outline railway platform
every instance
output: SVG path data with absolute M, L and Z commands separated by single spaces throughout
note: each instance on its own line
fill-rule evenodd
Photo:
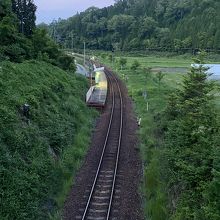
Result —
M 105 107 L 106 100 L 107 98 L 108 88 L 108 84 L 106 76 L 104 70 L 97 70 L 95 73 L 95 85 L 91 86 L 86 96 L 86 102 L 88 106 L 98 108 L 96 109 L 101 109 Z

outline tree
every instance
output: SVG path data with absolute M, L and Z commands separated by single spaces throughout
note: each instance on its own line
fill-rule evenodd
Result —
M 192 38 L 190 37 L 185 38 L 182 42 L 183 49 L 184 48 L 191 48 L 192 46 Z
M 11 10 L 10 10 L 11 8 L 11 4 L 10 0 L 2 0 L 0 3 L 0 21 L 4 18 L 2 17 L 6 17 L 5 16 L 10 14 Z
M 47 62 L 52 62 L 53 64 L 57 64 L 57 60 L 59 64 L 59 56 L 63 55 L 62 54 L 57 45 L 47 34 L 46 30 L 44 29 L 36 29 L 33 34 L 31 38 L 31 39 L 33 43 L 33 57 L 35 58 L 37 57 L 39 53 L 45 54 L 45 52 L 48 56 L 50 60 L 50 61 Z
M 140 37 L 142 38 L 146 38 L 147 36 L 147 38 L 151 37 L 151 34 L 152 36 L 158 24 L 157 23 L 152 17 L 144 17 L 142 23 L 141 21 L 140 32 Z
M 0 45 L 7 45 L 11 44 L 15 42 L 16 34 L 15 36 L 16 32 L 16 29 L 13 23 L 13 19 L 11 17 L 7 16 L 5 16 L 0 22 L 0 36 L 1 42 L 0 40 Z
M 160 48 L 160 50 L 179 50 L 183 51 L 183 47 L 191 49 L 202 47 L 206 49 L 217 49 L 218 41 L 218 28 L 220 19 L 219 15 L 220 5 L 217 0 L 206 0 L 196 1 L 183 0 L 179 1 L 171 0 L 121 0 L 112 6 L 99 9 L 93 7 L 66 20 L 61 20 L 57 22 L 57 34 L 63 38 L 69 39 L 70 33 L 74 33 L 76 37 L 74 37 L 75 46 L 80 48 L 84 40 L 89 41 L 88 48 L 110 50 L 113 43 L 119 43 L 119 49 L 127 50 L 144 49 L 143 46 L 154 48 Z M 53 29 L 53 23 L 48 28 L 49 30 Z M 72 44 L 68 43 L 69 47 Z
M 10 60 L 14 62 L 21 62 L 24 58 L 29 56 L 30 48 L 30 44 L 29 39 L 27 39 L 23 36 L 18 33 L 17 24 L 17 20 L 13 13 L 11 8 L 12 6 L 10 1 L 8 0 L 4 0 L 0 2 L 0 42 L 1 60 Z
M 216 49 L 220 49 L 220 30 L 217 30 L 216 34 L 215 35 L 214 41 L 214 45 Z
M 220 137 L 216 136 L 215 140 L 215 147 L 212 152 L 213 163 L 212 176 L 213 176 L 212 180 L 209 184 L 205 194 L 206 200 L 206 204 L 204 208 L 206 219 L 209 219 L 218 220 L 220 216 L 220 196 L 219 192 L 220 186 L 220 143 L 219 138 Z
M 136 60 L 134 60 L 133 64 L 132 62 L 131 70 L 135 70 L 134 71 L 138 69 L 139 66 L 140 68 L 140 63 Z
M 165 74 L 161 72 L 163 71 L 159 71 L 156 75 L 158 82 L 159 86 L 159 90 L 160 88 L 162 79 L 165 77 Z
M 115 34 L 116 38 L 114 39 L 116 43 L 121 41 L 121 47 L 123 47 L 124 43 L 124 41 L 126 37 L 129 33 L 131 29 L 131 26 L 134 21 L 134 17 L 129 15 L 115 15 L 108 23 L 108 29 Z
M 182 41 L 179 39 L 174 39 L 174 47 L 177 52 L 181 49 L 182 49 Z
M 218 133 L 218 127 L 214 110 L 211 102 L 212 98 L 210 94 L 213 88 L 213 84 L 208 81 L 207 69 L 201 64 L 197 67 L 192 67 L 185 77 L 183 83 L 183 88 L 176 92 L 176 96 L 172 98 L 167 110 L 166 113 L 168 121 L 167 132 L 165 136 L 166 148 L 164 153 L 167 163 L 167 168 L 168 174 L 167 176 L 170 204 L 175 214 L 174 218 L 179 219 L 204 219 L 205 213 L 204 207 L 208 204 L 206 204 L 205 194 L 208 188 L 208 184 L 212 181 L 213 177 L 212 171 L 213 163 L 213 152 L 216 152 L 215 138 Z M 201 63 L 204 61 L 198 60 Z
M 121 69 L 125 67 L 127 63 L 127 59 L 122 57 L 119 59 L 119 64 L 121 68 Z
M 36 17 L 35 13 L 37 8 L 33 1 L 34 0 L 12 0 L 12 8 L 13 12 L 17 15 L 19 22 L 19 31 L 27 36 L 33 35 L 32 34 L 36 26 L 35 24 L 36 18 Z
M 62 55 L 60 56 L 59 56 L 58 60 L 59 64 L 58 62 L 59 67 L 65 70 L 66 70 L 70 71 L 75 72 L 76 68 L 75 61 L 74 57 L 73 57 L 66 55 Z

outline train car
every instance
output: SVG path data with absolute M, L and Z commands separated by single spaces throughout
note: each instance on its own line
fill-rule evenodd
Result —
M 95 69 L 95 85 L 91 86 L 86 96 L 86 102 L 88 106 L 97 108 L 98 109 L 102 109 L 105 107 L 107 96 L 108 88 L 108 84 L 105 72 L 104 73 L 104 68 L 98 68 L 100 69 Z

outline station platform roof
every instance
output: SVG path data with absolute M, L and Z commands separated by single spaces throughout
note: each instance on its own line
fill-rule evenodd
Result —
M 105 74 L 104 71 L 97 71 L 95 74 L 95 82 L 96 82 L 95 86 L 91 87 L 87 94 L 87 104 L 88 106 L 92 106 L 101 107 L 105 105 L 106 100 L 107 96 L 107 92 L 108 88 L 107 79 Z

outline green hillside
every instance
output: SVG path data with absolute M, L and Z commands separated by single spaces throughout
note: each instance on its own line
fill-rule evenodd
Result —
M 85 41 L 87 46 L 91 49 L 116 50 L 143 50 L 147 49 L 164 50 L 180 52 L 190 52 L 196 48 L 203 49 L 207 49 L 213 51 L 220 51 L 220 33 L 219 29 L 220 25 L 220 4 L 219 0 L 133 0 L 117 0 L 114 5 L 100 9 L 92 7 L 81 13 L 73 16 L 66 20 L 60 20 L 51 24 L 48 28 L 51 35 L 55 39 L 61 44 L 66 47 L 83 48 L 83 42 Z
M 0 169 L 0 219 L 48 219 L 48 213 L 53 211 L 57 206 L 62 205 L 62 201 L 72 182 L 72 177 L 74 173 L 79 167 L 85 151 L 89 144 L 92 124 L 95 113 L 86 107 L 84 100 L 87 84 L 86 80 L 74 74 L 67 73 L 60 69 L 44 62 L 32 61 L 27 61 L 21 64 L 16 64 L 9 62 L 0 63 Z M 29 114 L 24 115 L 22 109 L 24 104 L 30 105 L 30 110 Z

